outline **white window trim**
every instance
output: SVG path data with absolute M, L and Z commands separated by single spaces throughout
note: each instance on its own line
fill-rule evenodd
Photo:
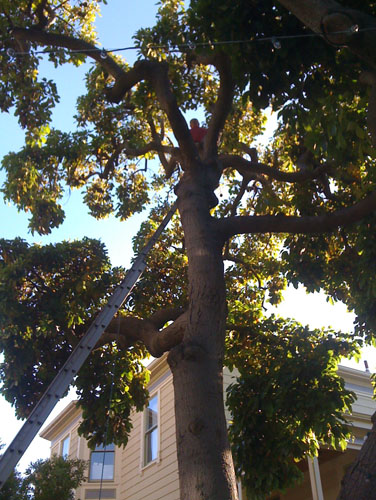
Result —
M 319 465 L 318 459 L 315 455 L 313 458 L 307 457 L 309 472 L 310 484 L 311 488 L 312 496 L 314 500 L 324 500 Z
M 149 400 L 157 395 L 158 403 L 157 428 L 157 444 L 158 448 L 157 453 L 157 458 L 154 460 L 146 464 L 144 463 L 145 453 L 145 420 L 146 406 L 142 412 L 141 425 L 141 430 L 140 463 L 140 473 L 142 474 L 144 470 L 153 465 L 160 462 L 161 458 L 160 457 L 161 444 L 160 439 L 161 431 L 160 424 L 160 416 L 161 394 L 160 387 L 150 394 Z
M 239 500 L 243 500 L 242 489 L 242 484 L 240 480 L 237 481 L 237 486 L 238 498 Z
M 80 454 L 81 440 L 81 436 L 78 436 L 77 445 L 77 449 L 76 458 L 79 459 L 80 459 Z

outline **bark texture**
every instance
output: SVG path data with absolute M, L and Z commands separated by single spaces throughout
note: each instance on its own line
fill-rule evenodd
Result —
M 186 329 L 183 342 L 169 353 L 168 360 L 173 374 L 175 401 L 177 447 L 181 500 L 237 500 L 235 476 L 227 433 L 223 397 L 223 379 L 222 375 L 226 312 L 225 287 L 223 275 L 222 240 L 213 223 L 208 209 L 207 192 L 203 187 L 204 183 L 197 178 L 197 183 L 190 177 L 182 180 L 178 190 L 179 200 L 179 209 L 184 230 L 189 266 L 189 308 Z
M 376 498 L 376 463 L 375 459 L 376 453 L 376 414 L 375 412 L 372 418 L 373 427 L 361 449 L 357 459 L 347 471 L 343 480 L 342 481 L 342 488 L 337 500 L 371 500 Z

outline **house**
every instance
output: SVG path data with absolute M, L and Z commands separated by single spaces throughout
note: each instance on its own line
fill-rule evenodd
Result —
M 78 436 L 77 431 L 81 416 L 75 402 L 71 402 L 39 435 L 51 442 L 51 454 L 59 454 L 73 458 L 80 458 L 89 461 L 88 479 L 76 492 L 76 499 L 84 500 L 93 499 L 130 500 L 180 500 L 176 451 L 173 392 L 172 378 L 165 356 L 152 362 L 149 366 L 151 373 L 149 388 L 150 397 L 149 402 L 143 413 L 135 413 L 133 417 L 133 426 L 127 446 L 123 449 L 110 445 L 105 448 L 99 446 L 93 451 L 89 450 L 84 439 Z M 373 393 L 369 373 L 341 366 L 338 370 L 346 382 L 346 386 L 355 392 L 357 397 L 350 420 L 355 438 L 344 453 L 328 449 L 322 449 L 318 458 L 300 464 L 305 476 L 302 484 L 283 494 L 272 495 L 271 500 L 334 500 L 339 490 L 341 479 L 346 468 L 355 458 L 371 426 L 370 418 L 376 409 L 376 403 L 372 398 Z M 225 388 L 234 376 L 225 371 L 224 382 Z M 245 492 L 240 489 L 240 499 L 246 500 Z

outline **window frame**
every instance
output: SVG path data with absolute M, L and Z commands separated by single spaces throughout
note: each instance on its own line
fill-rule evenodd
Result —
M 147 405 L 146 405 L 142 414 L 141 431 L 141 450 L 140 465 L 141 470 L 145 469 L 153 464 L 160 462 L 160 388 L 150 394 L 150 396 Z M 150 402 L 153 398 L 157 397 L 157 421 L 155 425 L 148 429 L 146 429 L 147 421 L 147 412 Z M 155 429 L 157 433 L 157 451 L 156 456 L 153 460 L 147 461 L 147 439 Z
M 115 454 L 116 448 L 113 443 L 109 443 L 107 446 L 102 445 L 97 445 L 90 453 L 89 465 L 88 470 L 88 481 L 91 483 L 97 483 L 102 481 L 105 482 L 115 482 Z M 101 461 L 101 472 L 100 477 L 92 478 L 92 458 L 97 454 L 103 454 L 103 457 Z M 104 472 L 106 464 L 106 456 L 112 456 L 112 464 L 110 464 L 112 467 L 112 478 L 104 478 Z

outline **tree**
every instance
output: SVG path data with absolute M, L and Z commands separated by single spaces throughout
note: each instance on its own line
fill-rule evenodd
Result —
M 22 489 L 22 478 L 19 472 L 15 470 L 11 474 L 4 484 L 0 492 L 0 500 L 27 500 Z
M 22 488 L 25 492 L 28 499 L 39 500 L 49 500 L 56 497 L 60 500 L 74 500 L 75 496 L 73 490 L 79 487 L 85 479 L 85 470 L 87 465 L 84 461 L 77 459 L 67 459 L 56 455 L 44 460 L 39 460 L 31 464 L 26 471 L 26 476 L 23 481 Z
M 73 490 L 79 487 L 85 479 L 85 469 L 88 467 L 85 461 L 77 459 L 67 459 L 60 456 L 54 456 L 49 459 L 39 460 L 30 464 L 23 477 L 16 469 L 9 477 L 0 491 L 0 500 L 49 500 L 56 497 L 60 500 L 74 500 Z
M 341 411 L 351 403 L 351 395 L 344 391 L 332 368 L 340 355 L 373 340 L 375 290 L 369 279 L 375 265 L 373 233 L 375 208 L 374 89 L 371 52 L 366 45 L 371 32 L 350 11 L 341 16 L 341 27 L 324 22 L 324 37 L 313 37 L 298 20 L 303 2 L 216 1 L 193 0 L 187 12 L 178 0 L 163 0 L 155 27 L 137 32 L 138 60 L 131 68 L 119 55 L 99 50 L 93 25 L 99 3 L 49 0 L 12 2 L 0 0 L 0 27 L 2 43 L 0 109 L 14 112 L 25 131 L 25 147 L 4 157 L 2 166 L 8 175 L 3 188 L 5 198 L 31 213 L 30 228 L 44 235 L 60 224 L 65 215 L 59 201 L 65 186 L 84 190 L 84 198 L 93 216 L 103 217 L 112 212 L 124 219 L 145 208 L 153 191 L 164 197 L 173 187 L 178 199 L 179 217 L 153 252 L 149 269 L 134 292 L 126 313 L 114 320 L 75 382 L 85 417 L 81 430 L 92 444 L 103 441 L 105 431 L 97 426 L 110 418 L 110 439 L 119 444 L 127 440 L 130 407 L 143 408 L 146 374 L 139 361 L 148 352 L 157 357 L 167 351 L 174 382 L 179 474 L 182 499 L 236 499 L 237 493 L 223 407 L 222 364 L 240 367 L 239 383 L 230 391 L 235 421 L 242 418 L 242 401 L 251 394 L 261 396 L 260 383 L 272 379 L 278 399 L 283 400 L 286 383 L 292 384 L 300 398 L 314 378 L 299 386 L 302 361 L 312 363 L 324 387 L 338 395 L 335 409 L 323 398 L 328 427 L 305 419 L 300 438 L 281 464 L 265 462 L 264 479 L 257 484 L 255 494 L 286 486 L 283 475 L 290 460 L 318 448 L 312 433 L 335 445 L 346 437 L 346 430 L 338 424 Z M 111 269 L 104 251 L 98 241 L 30 249 L 24 241 L 1 241 L 1 305 L 4 393 L 24 417 L 61 362 L 82 334 L 90 315 L 105 298 L 123 271 Z M 303 283 L 309 291 L 323 289 L 335 300 L 342 300 L 358 315 L 354 335 L 349 337 L 328 332 L 309 332 L 298 325 L 263 316 L 264 300 L 277 304 L 287 281 L 294 284 Z M 86 77 L 87 93 L 77 100 L 76 130 L 67 134 L 51 127 L 51 108 L 59 100 L 54 82 L 38 77 L 39 51 L 58 68 L 68 62 L 79 66 L 86 58 L 94 62 Z M 272 143 L 260 152 L 251 144 L 264 127 L 263 111 L 271 105 L 281 118 Z M 208 131 L 202 144 L 194 144 L 184 114 L 199 109 L 204 113 Z M 141 246 L 165 205 L 157 199 L 149 221 L 143 225 L 135 243 L 135 250 Z M 140 171 L 137 159 L 156 157 L 162 165 L 157 176 Z M 365 7 L 355 0 L 344 0 L 340 5 L 374 16 L 376 7 L 372 1 Z M 275 351 L 288 353 L 296 373 L 289 381 Z M 236 471 L 247 473 L 247 462 L 235 441 Z M 270 421 L 278 417 L 278 408 L 266 408 L 260 396 L 260 409 Z M 294 430 L 293 416 L 280 412 L 279 421 Z M 258 369 L 257 353 L 267 357 L 269 370 Z M 105 411 L 112 379 L 116 381 L 110 410 Z M 275 467 L 274 481 L 268 480 L 266 466 Z M 296 18 L 278 4 L 297 9 Z M 223 198 L 219 204 L 214 191 L 220 186 Z M 360 74 L 367 85 L 358 85 Z M 367 57 L 359 58 L 359 46 Z
M 22 490 L 22 478 L 20 473 L 16 470 L 14 470 L 4 484 L 0 492 L 0 500 L 25 500 L 24 492 L 23 494 Z M 4 448 L 4 444 L 0 442 L 0 449 Z

